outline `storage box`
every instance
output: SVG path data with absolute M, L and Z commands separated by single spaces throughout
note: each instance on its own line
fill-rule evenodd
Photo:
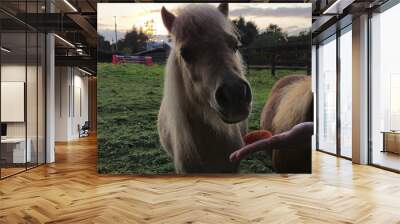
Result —
M 386 152 L 390 152 L 398 154 L 400 154 L 400 132 L 385 132 L 383 133 L 384 143 L 384 147 L 383 151 Z

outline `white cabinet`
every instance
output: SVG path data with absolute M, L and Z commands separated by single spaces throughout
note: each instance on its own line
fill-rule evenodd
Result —
M 8 139 L 2 139 L 1 142 L 2 145 L 7 147 L 11 147 L 12 151 L 12 163 L 20 163 L 31 162 L 32 158 L 31 147 L 32 149 L 32 143 L 31 139 L 28 138 L 26 142 L 25 143 L 25 138 L 10 138 Z M 25 149 L 25 144 L 27 143 L 26 152 Z

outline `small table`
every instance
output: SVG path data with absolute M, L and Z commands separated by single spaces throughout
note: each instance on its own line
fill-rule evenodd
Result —
M 31 162 L 31 143 L 32 143 L 30 138 L 24 139 L 26 138 L 7 138 L 5 139 L 1 139 L 2 151 L 2 159 L 5 159 L 7 164 L 8 163 L 18 164 L 22 163 Z M 25 139 L 27 143 L 26 152 L 25 150 Z M 8 148 L 11 146 L 13 148 Z M 3 158 L 3 153 L 5 154 Z
M 383 148 L 382 152 L 389 152 L 393 153 L 400 154 L 400 131 L 384 131 L 380 132 L 383 134 Z

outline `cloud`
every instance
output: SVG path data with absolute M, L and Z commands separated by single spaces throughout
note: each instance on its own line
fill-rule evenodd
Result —
M 175 7 L 171 8 L 167 6 L 169 5 L 166 5 L 165 7 L 167 10 L 168 11 L 175 15 L 177 15 L 181 9 L 182 7 L 183 6 L 179 7 Z M 160 7 L 155 9 L 151 9 L 147 12 L 150 13 L 157 13 L 161 15 L 161 8 L 163 7 Z
M 161 9 L 157 8 L 155 9 L 151 9 L 147 12 L 150 13 L 161 13 Z M 169 9 L 168 11 L 170 11 Z
M 105 37 L 105 40 L 107 40 L 111 42 L 114 41 L 115 37 L 115 31 L 111 29 L 98 29 L 98 34 L 99 34 Z M 123 39 L 126 33 L 126 31 L 117 31 L 117 36 L 118 40 Z
M 99 27 L 104 28 L 102 29 L 106 28 L 113 27 L 112 24 L 98 22 L 97 25 Z
M 230 16 L 235 16 L 233 17 L 241 16 L 262 17 L 295 17 L 310 18 L 311 16 L 311 8 L 309 7 L 286 7 L 270 8 L 266 8 L 246 7 L 248 8 L 244 8 L 234 9 L 229 12 Z
M 290 26 L 285 29 L 285 30 L 288 34 L 290 36 L 294 35 L 298 35 L 301 32 L 305 31 L 309 31 L 310 29 L 310 27 L 306 27 L 294 26 Z

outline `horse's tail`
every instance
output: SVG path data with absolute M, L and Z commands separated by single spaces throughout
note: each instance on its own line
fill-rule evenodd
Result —
M 275 85 L 271 91 L 271 94 L 266 105 L 263 110 L 261 121 L 262 128 L 270 131 L 275 134 L 289 130 L 297 124 L 307 121 L 312 121 L 313 103 L 313 96 L 311 90 L 311 80 L 310 76 L 298 75 L 291 76 L 287 76 L 279 80 Z

